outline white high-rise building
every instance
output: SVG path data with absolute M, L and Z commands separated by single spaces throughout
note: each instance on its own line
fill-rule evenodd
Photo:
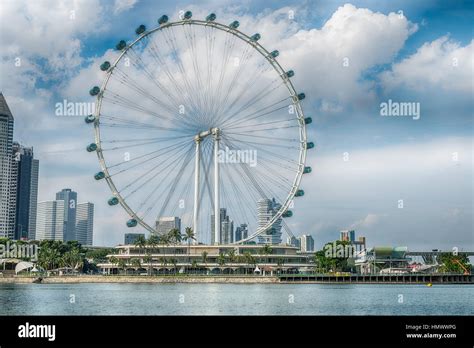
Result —
M 281 205 L 273 198 L 272 200 L 268 199 L 260 199 L 257 204 L 258 214 L 258 226 L 259 228 L 263 227 L 275 216 L 279 209 L 280 209 Z M 282 231 L 281 233 L 282 225 L 282 218 L 279 218 L 273 223 L 271 227 L 257 237 L 257 244 L 279 244 L 283 241 L 281 239 Z
M 314 251 L 314 240 L 312 236 L 310 235 L 302 235 L 300 238 L 300 242 L 301 248 L 300 246 L 301 251 L 306 252 L 310 252 Z
M 13 180 L 11 169 L 12 169 L 12 163 L 14 159 L 12 155 L 13 135 L 14 118 L 10 110 L 2 93 L 0 93 L 0 237 L 14 238 L 15 215 L 16 209 L 16 180 Z
M 65 204 L 63 200 L 57 200 L 53 201 L 43 201 L 38 203 L 36 226 L 36 240 L 56 240 L 63 241 L 64 226 L 64 215 L 65 211 L 64 204 Z
M 75 231 L 76 235 L 76 239 L 80 244 L 89 246 L 93 245 L 93 228 L 94 208 L 94 204 L 89 202 L 77 204 L 76 215 L 76 226 Z
M 156 222 L 156 230 L 159 235 L 161 235 L 169 233 L 169 231 L 173 229 L 178 229 L 181 233 L 181 219 L 178 217 L 160 217 Z

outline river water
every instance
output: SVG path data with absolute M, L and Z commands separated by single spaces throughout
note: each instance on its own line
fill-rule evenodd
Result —
M 0 284 L 0 315 L 470 315 L 474 314 L 474 285 L 434 285 L 430 288 L 425 285 L 351 284 L 338 285 L 322 284 L 134 284 L 105 284 Z

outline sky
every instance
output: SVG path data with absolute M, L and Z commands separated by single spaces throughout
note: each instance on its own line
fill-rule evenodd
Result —
M 301 183 L 306 195 L 295 202 L 294 215 L 288 223 L 295 235 L 312 234 L 318 247 L 337 238 L 340 230 L 355 229 L 358 236 L 366 236 L 368 245 L 408 246 L 410 250 L 450 249 L 473 250 L 473 62 L 473 3 L 468 1 L 229 1 L 143 1 L 137 0 L 85 1 L 4 1 L 0 3 L 0 39 L 2 44 L 0 67 L 0 87 L 15 118 L 14 139 L 27 146 L 33 146 L 40 163 L 39 201 L 55 199 L 55 192 L 67 187 L 77 191 L 79 200 L 95 203 L 94 245 L 113 245 L 123 242 L 123 234 L 131 230 L 124 225 L 129 216 L 120 208 L 106 205 L 110 192 L 105 182 L 96 182 L 92 176 L 100 168 L 96 157 L 83 150 L 94 139 L 93 130 L 85 125 L 82 117 L 57 117 L 54 106 L 65 99 L 75 102 L 91 101 L 88 90 L 103 80 L 98 64 L 118 54 L 112 49 L 120 39 L 131 40 L 138 25 L 144 24 L 152 28 L 163 13 L 176 21 L 179 11 L 192 10 L 195 18 L 202 18 L 213 11 L 224 24 L 236 19 L 241 22 L 240 30 L 248 34 L 260 32 L 262 46 L 280 51 L 279 61 L 284 67 L 294 70 L 293 84 L 308 97 L 302 102 L 305 115 L 313 118 L 307 137 L 316 144 L 316 150 L 308 152 L 307 164 L 314 169 Z M 389 102 L 419 103 L 420 117 L 385 117 L 380 114 L 380 104 Z

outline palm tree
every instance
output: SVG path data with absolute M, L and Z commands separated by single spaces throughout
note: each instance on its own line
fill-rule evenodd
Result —
M 153 254 L 153 249 L 158 245 L 160 241 L 157 235 L 151 234 L 147 241 L 146 241 L 148 246 L 149 245 L 151 250 L 149 255 Z M 152 269 L 153 267 L 153 259 L 151 256 L 150 263 Z
M 118 259 L 116 256 L 112 256 L 111 258 L 110 256 L 109 262 L 113 265 L 117 265 L 119 260 Z
M 121 268 L 124 272 L 125 270 L 125 274 L 126 276 L 126 272 L 127 260 L 122 258 L 118 260 L 118 267 Z
M 244 256 L 246 263 L 252 265 L 252 266 L 255 265 L 255 258 L 250 254 L 251 253 L 247 251 L 247 252 L 244 253 Z M 247 271 L 247 266 L 246 268 L 246 273 Z
M 134 245 L 139 248 L 139 254 L 141 254 L 142 249 L 146 246 L 147 242 L 144 236 L 140 235 L 135 241 Z
M 235 249 L 232 249 L 227 252 L 228 258 L 230 263 L 234 263 L 236 259 Z
M 176 258 L 176 246 L 181 243 L 182 239 L 182 236 L 179 230 L 180 229 L 173 228 L 175 229 L 171 229 L 168 233 L 169 241 L 173 243 L 175 245 L 174 252 L 174 258 Z
M 202 261 L 205 265 L 205 268 L 207 274 L 207 262 L 208 252 L 204 251 L 201 253 Z
M 141 263 L 139 258 L 134 258 L 132 259 L 131 260 L 131 265 L 135 268 L 135 272 L 136 271 L 141 268 Z
M 151 254 L 147 253 L 144 258 L 143 257 L 144 262 L 148 264 L 148 274 L 151 275 L 152 273 L 151 265 L 152 261 L 152 257 Z
M 190 227 L 186 227 L 185 229 L 185 233 L 183 237 L 183 240 L 188 243 L 188 251 L 187 249 L 188 255 L 188 264 L 190 261 L 190 244 L 192 240 L 196 241 L 195 236 L 195 234 L 192 228 Z
M 265 256 L 264 261 L 264 265 L 266 264 L 267 256 L 273 253 L 271 252 L 273 251 L 270 245 L 269 244 L 265 244 L 262 249 L 262 252 Z M 265 270 L 262 272 L 265 273 Z

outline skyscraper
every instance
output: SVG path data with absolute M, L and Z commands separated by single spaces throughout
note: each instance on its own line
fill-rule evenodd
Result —
M 13 180 L 12 187 L 16 192 L 15 217 L 15 239 L 20 239 L 25 238 L 34 239 L 36 230 L 36 214 L 38 183 L 38 179 L 39 161 L 33 158 L 33 148 L 22 147 L 19 143 L 13 142 L 13 154 L 14 160 L 12 163 L 12 176 Z
M 76 225 L 76 219 L 77 193 L 68 188 L 56 193 L 56 200 L 64 200 L 64 226 L 63 231 L 64 235 L 63 240 L 66 241 L 71 241 L 76 240 L 76 235 L 75 231 Z
M 273 198 L 272 200 L 268 199 L 260 199 L 257 204 L 258 214 L 258 228 L 262 228 L 275 216 L 279 209 L 280 209 L 281 205 Z M 263 233 L 257 237 L 257 244 L 280 244 L 282 240 L 281 239 L 282 218 L 279 218 Z
M 219 233 L 221 244 L 225 244 L 232 243 L 234 239 L 234 228 L 233 222 L 227 214 L 227 208 L 220 208 L 220 224 L 221 224 L 220 228 Z M 215 226 L 214 213 L 211 216 L 211 244 L 215 244 Z
M 311 252 L 314 251 L 314 240 L 312 236 L 310 235 L 302 235 L 300 238 L 300 246 L 301 251 L 307 252 Z
M 37 219 L 36 224 L 36 239 L 41 240 L 56 240 L 63 241 L 65 223 L 64 225 L 65 203 L 63 200 L 56 200 L 54 201 L 43 201 L 38 203 Z
M 287 244 L 298 248 L 301 249 L 301 240 L 299 238 L 292 236 L 287 238 Z
M 353 230 L 341 230 L 340 233 L 340 239 L 341 241 L 345 241 L 354 242 L 355 240 L 355 231 Z
M 181 219 L 178 217 L 160 217 L 156 222 L 156 230 L 159 236 L 167 233 L 171 230 L 173 229 L 177 229 L 181 232 Z
M 235 242 L 237 242 L 248 237 L 248 225 L 246 224 L 242 224 L 236 228 L 235 231 Z
M 14 225 L 16 192 L 11 192 L 13 185 L 16 191 L 16 185 L 13 180 L 11 170 L 13 158 L 12 153 L 14 119 L 10 110 L 2 93 L 0 93 L 0 237 L 5 237 L 14 238 Z
M 124 244 L 127 245 L 133 245 L 139 237 L 141 237 L 145 238 L 145 234 L 137 233 L 125 233 L 124 238 Z
M 93 245 L 93 228 L 94 208 L 94 204 L 89 202 L 77 204 L 76 217 L 76 230 L 75 228 L 76 237 L 75 238 L 80 244 L 89 246 Z

